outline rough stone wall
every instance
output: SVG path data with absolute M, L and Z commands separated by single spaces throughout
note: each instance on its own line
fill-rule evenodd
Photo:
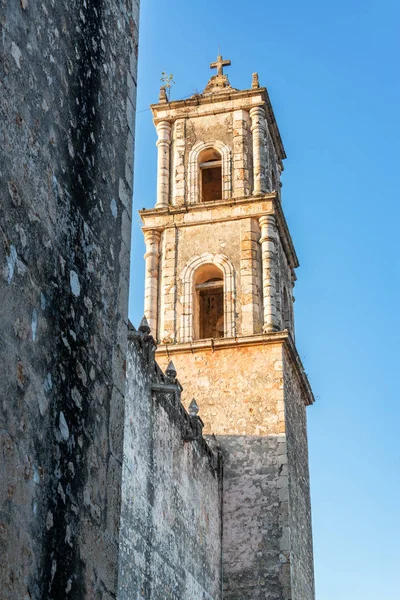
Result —
M 252 148 L 251 120 L 248 111 L 244 110 L 236 110 L 233 114 L 233 145 L 232 150 L 233 156 L 232 165 L 233 197 L 242 197 L 250 195 L 253 187 L 253 171 Z
M 216 434 L 224 459 L 223 498 L 223 575 L 225 600 L 260 600 L 265 598 L 290 600 L 290 554 L 288 520 L 288 485 L 282 362 L 283 342 L 260 344 L 252 346 L 233 345 L 219 349 L 216 342 L 213 348 L 196 349 L 182 354 L 177 346 L 173 351 L 172 357 L 181 379 L 184 402 L 188 402 L 194 394 L 199 405 L 207 434 Z M 164 367 L 169 359 L 160 349 L 158 361 Z
M 239 338 L 228 346 L 224 344 L 224 340 L 216 340 L 204 348 L 192 347 L 191 351 L 180 351 L 179 345 L 169 348 L 183 388 L 182 397 L 183 402 L 186 406 L 194 396 L 200 407 L 206 434 L 257 436 L 285 433 L 285 419 L 283 401 L 282 340 L 276 340 L 272 337 L 269 343 L 260 336 L 259 343 L 252 345 L 241 344 Z M 161 346 L 157 352 L 157 359 L 161 367 L 165 368 L 170 358 Z M 276 334 L 280 337 L 286 334 Z
M 206 142 L 218 140 L 226 144 L 232 149 L 233 143 L 233 117 L 232 112 L 222 113 L 211 116 L 201 116 L 194 118 L 188 118 L 186 121 L 186 146 L 185 167 L 188 168 L 188 159 L 190 151 L 194 144 L 200 140 Z
M 223 548 L 224 600 L 292 600 L 289 557 L 290 553 L 288 530 L 287 504 L 288 500 L 286 461 L 287 463 L 285 434 L 273 434 L 262 436 L 217 436 L 222 450 L 224 463 Z
M 244 347 L 238 339 L 238 344 L 227 347 L 217 340 L 208 348 L 193 348 L 188 352 L 180 352 L 178 347 L 172 350 L 172 356 L 183 386 L 183 399 L 186 404 L 195 393 L 205 424 L 205 432 L 216 435 L 223 456 L 223 583 L 225 600 L 261 600 L 267 597 L 273 600 L 314 600 L 314 586 L 305 404 L 305 398 L 297 371 L 284 344 L 278 342 Z M 157 356 L 160 365 L 164 367 L 169 359 L 161 347 Z
M 314 583 L 310 493 L 306 414 L 303 396 L 299 380 L 288 355 L 285 352 L 283 361 L 285 408 L 289 486 L 289 524 L 290 528 L 292 600 L 313 600 L 315 596 Z
M 149 336 L 132 332 L 128 351 L 124 454 L 119 599 L 140 598 L 156 600 L 216 600 L 221 598 L 221 497 L 220 493 L 221 475 L 218 455 L 213 453 L 201 436 L 197 441 L 188 441 L 195 434 L 199 418 L 190 418 L 180 403 L 179 396 L 151 391 L 152 383 L 167 384 L 178 383 L 163 374 L 154 362 L 154 343 Z
M 72 598 L 114 598 L 116 593 L 122 449 L 130 232 L 138 22 L 138 2 L 130 0 L 10 1 L 0 1 L 1 38 L 0 85 L 0 200 L 1 247 L 0 252 L 0 326 L 1 402 L 0 406 L 1 440 L 0 533 L 1 597 L 5 599 Z

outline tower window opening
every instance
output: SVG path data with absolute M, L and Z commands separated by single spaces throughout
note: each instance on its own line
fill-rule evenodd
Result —
M 200 179 L 201 191 L 200 196 L 202 201 L 205 202 L 219 200 L 222 198 L 222 162 L 220 153 L 213 149 L 207 149 L 202 152 L 199 157 Z
M 284 287 L 283 294 L 283 302 L 282 311 L 283 329 L 290 329 L 291 327 L 291 314 L 289 300 L 289 296 L 287 291 Z
M 199 271 L 196 278 L 195 289 L 196 296 L 195 309 L 195 329 L 197 339 L 220 338 L 224 337 L 224 285 L 222 272 L 214 265 L 204 265 Z
M 271 175 L 271 181 L 272 191 L 276 191 L 276 178 L 274 170 L 272 170 Z

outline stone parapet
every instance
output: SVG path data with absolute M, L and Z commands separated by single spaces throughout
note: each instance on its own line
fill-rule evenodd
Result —
M 134 597 L 191 600 L 221 600 L 221 516 L 222 460 L 218 450 L 212 449 L 202 434 L 203 425 L 196 402 L 191 402 L 188 413 L 179 400 L 182 388 L 177 377 L 177 373 L 171 361 L 162 371 L 155 360 L 155 342 L 146 325 L 141 325 L 138 332 L 131 325 L 128 334 L 127 387 L 125 411 L 120 550 L 119 564 L 120 568 L 118 600 L 129 600 Z

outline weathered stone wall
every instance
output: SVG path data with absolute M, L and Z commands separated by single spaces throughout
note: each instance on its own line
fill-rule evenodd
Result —
M 221 598 L 221 473 L 218 455 L 212 452 L 202 437 L 194 441 L 189 441 L 196 433 L 199 420 L 188 416 L 178 397 L 171 393 L 152 392 L 152 383 L 180 385 L 172 378 L 164 376 L 154 361 L 154 343 L 150 337 L 137 332 L 131 332 L 128 354 L 126 403 L 121 531 L 120 580 L 119 600 L 138 598 L 158 600 L 216 600 Z
M 26 598 L 114 598 L 116 593 L 122 449 L 129 259 L 138 23 L 138 0 L 61 0 L 22 0 L 18 2 L 0 1 L 1 38 L 0 85 L 0 224 L 1 228 L 0 285 L 1 443 L 0 529 L 1 597 L 5 599 Z
M 185 167 L 189 167 L 187 162 L 190 150 L 197 141 L 212 142 L 218 140 L 226 144 L 231 148 L 233 144 L 233 116 L 231 112 L 220 114 L 216 114 L 211 118 L 208 116 L 200 116 L 196 118 L 189 118 L 186 122 L 186 148 Z
M 290 356 L 285 351 L 283 359 L 286 428 L 289 487 L 289 523 L 290 531 L 292 600 L 313 600 L 315 596 L 314 583 L 313 554 L 311 518 L 310 488 L 308 462 L 308 453 L 306 411 L 304 403 L 304 392 Z
M 276 600 L 292 600 L 289 557 L 290 551 L 288 532 L 287 500 L 286 441 L 284 434 L 272 434 L 261 436 L 217 436 L 224 459 L 223 548 L 224 600 L 262 600 L 269 598 Z
M 203 349 L 194 347 L 185 353 L 179 351 L 179 346 L 169 348 L 178 373 L 182 373 L 183 397 L 186 404 L 194 394 L 199 404 L 207 434 L 216 434 L 224 462 L 223 493 L 223 564 L 224 600 L 260 600 L 266 597 L 282 600 L 290 600 L 290 584 L 288 512 L 288 484 L 282 361 L 283 343 L 271 336 L 270 342 L 260 340 L 258 344 L 246 346 L 239 341 L 227 347 L 222 340 L 215 340 L 213 345 Z M 158 355 L 160 364 L 164 367 L 168 359 L 161 347 Z

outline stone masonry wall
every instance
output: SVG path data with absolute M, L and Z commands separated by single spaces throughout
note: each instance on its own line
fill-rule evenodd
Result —
M 57 598 L 116 598 L 124 397 L 134 124 L 138 30 L 138 0 L 20 0 L 0 0 L 1 53 L 0 70 L 0 239 L 0 357 L 1 373 L 0 428 L 1 434 L 0 485 L 0 594 L 3 600 Z
M 223 562 L 224 600 L 263 600 L 267 597 L 273 600 L 291 600 L 289 520 L 289 499 L 282 360 L 283 346 L 280 340 L 246 346 L 242 345 L 239 337 L 237 345 L 223 346 L 225 340 L 215 340 L 213 345 L 203 349 L 193 347 L 189 352 L 179 352 L 179 346 L 170 348 L 170 358 L 161 347 L 157 355 L 162 368 L 171 357 L 181 377 L 185 405 L 195 394 L 205 423 L 205 432 L 216 435 L 224 460 L 223 493 Z
M 145 334 L 131 331 L 128 355 L 124 453 L 119 600 L 139 598 L 155 600 L 221 600 L 221 469 L 218 455 L 212 452 L 201 435 L 197 440 L 190 440 L 197 435 L 200 422 L 197 417 L 189 417 L 180 402 L 179 395 L 152 390 L 152 385 L 176 385 L 179 392 L 179 383 L 172 377 L 165 377 L 154 361 L 155 344 L 152 338 Z
M 299 380 L 289 356 L 285 352 L 283 362 L 287 445 L 289 488 L 289 524 L 290 528 L 292 600 L 314 600 L 315 594 L 314 583 L 312 533 L 311 521 L 310 485 L 309 478 L 306 410 L 302 391 Z

